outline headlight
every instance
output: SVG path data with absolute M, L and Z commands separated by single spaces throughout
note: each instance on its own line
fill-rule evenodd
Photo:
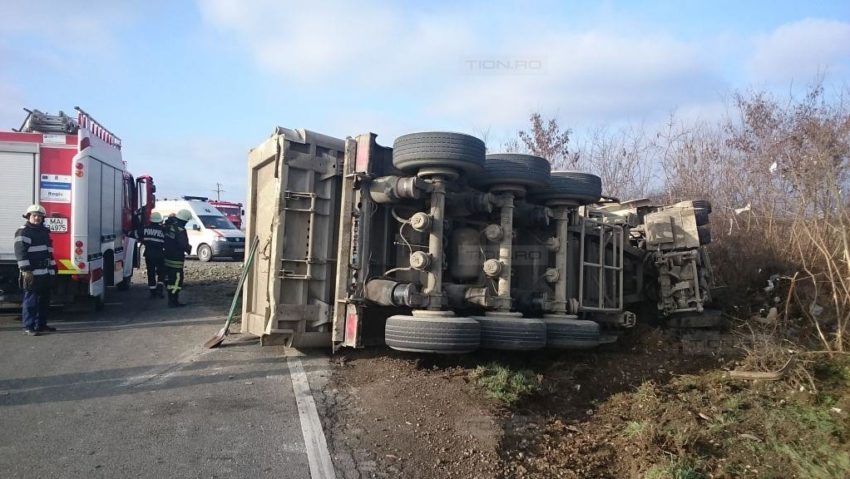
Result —
M 217 237 L 213 238 L 213 241 L 219 242 L 223 241 L 227 241 L 227 238 L 225 237 Z

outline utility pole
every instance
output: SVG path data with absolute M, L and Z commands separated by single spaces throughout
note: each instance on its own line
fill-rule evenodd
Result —
M 226 191 L 221 188 L 222 186 L 222 184 L 220 183 L 216 183 L 216 189 L 212 190 L 217 193 L 217 201 L 220 201 L 220 194 Z

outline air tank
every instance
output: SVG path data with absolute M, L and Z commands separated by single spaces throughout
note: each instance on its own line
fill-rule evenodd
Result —
M 481 269 L 481 245 L 479 232 L 475 229 L 468 227 L 462 227 L 454 230 L 451 239 L 451 255 L 449 269 L 451 276 L 458 281 L 472 280 L 477 278 Z

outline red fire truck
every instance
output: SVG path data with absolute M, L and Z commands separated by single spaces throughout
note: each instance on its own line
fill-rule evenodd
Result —
M 242 223 L 242 216 L 244 212 L 242 203 L 238 203 L 218 200 L 208 200 L 208 203 L 213 206 L 221 212 L 237 229 L 241 229 Z
M 92 297 L 96 308 L 103 307 L 107 285 L 125 289 L 129 287 L 134 267 L 139 267 L 139 251 L 136 235 L 139 225 L 148 220 L 155 203 L 155 186 L 151 176 L 133 177 L 127 170 L 122 155 L 120 138 L 105 128 L 78 106 L 76 118 L 63 114 L 51 115 L 35 110 L 26 110 L 26 119 L 18 130 L 0 131 L 0 210 L 0 304 L 19 302 L 18 274 L 12 240 L 16 229 L 23 225 L 22 214 L 31 203 L 41 204 L 48 212 L 44 222 L 50 229 L 58 272 L 52 301 L 66 304 L 82 296 Z

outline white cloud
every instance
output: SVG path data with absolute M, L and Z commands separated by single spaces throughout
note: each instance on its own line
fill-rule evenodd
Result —
M 236 3 L 225 0 L 199 0 L 202 16 L 211 27 L 231 33 L 263 69 L 279 76 L 288 91 L 358 95 L 386 103 L 400 97 L 409 99 L 394 107 L 416 117 L 406 123 L 424 126 L 454 125 L 458 128 L 505 127 L 524 123 L 530 110 L 555 111 L 570 121 L 595 122 L 612 118 L 658 116 L 677 108 L 702 103 L 727 87 L 709 65 L 717 64 L 701 44 L 680 41 L 665 35 L 599 30 L 575 31 L 555 20 L 527 14 L 523 5 L 495 7 L 482 16 L 480 6 L 461 6 L 423 11 L 373 0 L 351 4 L 277 2 L 269 0 Z M 364 118 L 374 116 L 375 107 L 356 112 L 333 113 Z M 369 128 L 394 130 L 396 125 L 386 120 Z M 498 61 L 495 69 L 487 67 Z
M 88 51 L 110 49 L 114 44 L 114 35 L 133 21 L 139 14 L 139 8 L 128 2 L 115 2 L 107 0 L 92 0 L 84 3 L 55 0 L 44 0 L 27 2 L 4 2 L 3 11 L 4 22 L 2 36 L 10 36 L 18 34 L 26 34 L 39 41 L 45 41 L 55 48 L 67 51 Z
M 496 125 L 508 124 L 518 118 L 525 119 L 530 111 L 558 113 L 571 123 L 591 123 L 628 117 L 639 119 L 648 116 L 658 116 L 682 106 L 703 101 L 725 87 L 722 81 L 712 72 L 703 68 L 698 47 L 661 36 L 636 36 L 597 32 L 563 33 L 530 39 L 518 48 L 522 51 L 549 53 L 541 56 L 542 67 L 538 72 L 521 75 L 497 71 L 480 75 L 471 75 L 449 82 L 448 93 L 434 104 L 433 110 L 450 115 L 461 115 Z M 525 58 L 515 54 L 513 58 Z
M 838 74 L 846 73 L 850 66 L 850 23 L 832 20 L 818 19 L 806 19 L 783 25 L 768 34 L 757 37 L 752 57 L 749 63 L 749 69 L 755 80 L 787 83 L 793 80 L 806 82 L 823 73 Z
M 267 0 L 256 0 L 252 2 L 234 2 L 227 0 L 198 0 L 203 20 L 215 28 L 230 32 L 249 50 L 258 65 L 287 79 L 308 84 L 338 82 L 349 82 L 359 85 L 376 82 L 385 85 L 420 74 L 437 66 L 441 70 L 453 67 L 460 49 L 465 48 L 475 41 L 468 27 L 455 16 L 444 14 L 427 14 L 415 18 L 395 4 L 374 1 L 348 2 L 286 2 Z

